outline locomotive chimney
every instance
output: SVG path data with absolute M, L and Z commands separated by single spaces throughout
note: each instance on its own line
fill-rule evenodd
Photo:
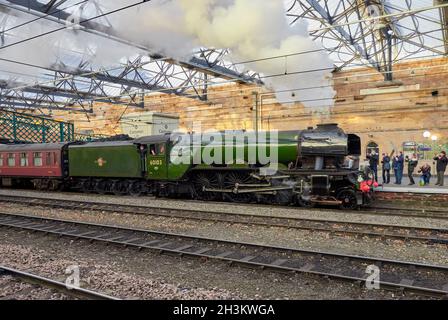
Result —
M 327 124 L 318 124 L 317 126 L 317 130 L 328 131 L 333 131 L 338 129 L 338 124 L 334 123 L 329 123 Z

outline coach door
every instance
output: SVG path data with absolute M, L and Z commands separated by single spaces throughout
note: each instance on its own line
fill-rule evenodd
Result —
M 156 144 L 150 144 L 148 147 L 148 178 L 154 180 L 163 180 L 167 179 L 167 149 L 166 143 L 158 143 Z

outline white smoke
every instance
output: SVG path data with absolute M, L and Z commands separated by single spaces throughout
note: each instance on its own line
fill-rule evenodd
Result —
M 321 47 L 308 36 L 308 28 L 305 22 L 297 22 L 292 28 L 288 23 L 283 0 L 152 0 L 135 7 L 107 16 L 108 22 L 120 36 L 131 41 L 153 48 L 153 52 L 157 52 L 179 59 L 187 59 L 196 50 L 201 47 L 214 48 L 229 48 L 233 62 L 249 61 L 280 56 L 284 56 L 276 59 L 269 59 L 243 64 L 245 68 L 261 73 L 263 81 L 277 93 L 277 99 L 282 102 L 302 101 L 305 106 L 332 105 L 335 93 L 331 85 L 333 63 Z M 122 61 L 140 53 L 137 49 L 81 31 L 65 30 L 49 35 L 6 49 L 0 50 L 0 57 L 48 67 L 59 61 L 74 66 L 83 59 L 105 68 L 116 66 Z M 12 31 L 12 35 L 5 44 L 37 35 L 62 26 L 59 24 L 42 20 Z M 112 0 L 92 1 L 84 9 L 83 18 L 88 18 L 97 14 L 93 8 L 102 7 L 105 13 L 137 2 L 133 0 Z M 0 62 L 2 70 L 25 74 L 32 77 L 43 74 L 41 70 Z M 14 17 L 13 25 L 32 19 L 28 14 L 21 17 Z M 317 51 L 312 53 L 295 55 L 306 51 Z M 306 90 L 302 88 L 322 87 Z M 99 19 L 95 22 L 106 23 Z
M 15 87 L 20 84 L 29 85 L 37 83 L 52 86 L 51 72 L 44 69 L 54 67 L 59 70 L 62 65 L 75 69 L 82 63 L 87 61 L 97 67 L 97 69 L 115 67 L 133 57 L 144 53 L 134 47 L 125 45 L 117 45 L 118 42 L 73 28 L 62 30 L 57 30 L 66 25 L 46 19 L 41 19 L 30 23 L 36 16 L 12 9 L 0 14 L 0 21 L 3 21 L 6 32 L 0 43 L 0 79 L 9 83 L 9 87 Z
M 5 26 L 6 31 L 1 43 L 0 56 L 4 60 L 0 60 L 0 65 L 1 79 L 5 81 L 29 83 L 36 82 L 38 75 L 43 71 L 28 65 L 36 65 L 48 67 L 56 58 L 56 49 L 51 43 L 57 40 L 50 36 L 43 41 L 37 39 L 13 45 L 18 42 L 46 32 L 50 29 L 50 25 L 44 22 L 39 24 L 25 25 L 19 28 L 8 31 L 11 28 L 28 21 L 24 15 L 20 14 L 10 15 L 12 14 L 2 13 L 0 19 L 6 19 Z
M 288 23 L 283 0 L 256 1 L 252 0 L 154 0 L 147 4 L 110 18 L 119 33 L 130 40 L 148 45 L 159 50 L 164 54 L 175 57 L 186 57 L 197 47 L 219 48 L 230 48 L 234 61 L 249 61 L 272 57 L 283 56 L 277 59 L 269 59 L 251 63 L 246 63 L 245 67 L 263 74 L 263 81 L 277 92 L 277 98 L 280 102 L 301 101 L 307 106 L 332 105 L 335 93 L 331 85 L 333 63 L 320 46 L 309 37 L 307 24 L 301 20 L 292 27 Z M 292 55 L 286 58 L 284 56 L 306 51 L 315 51 L 307 54 Z M 302 88 L 320 87 L 315 89 L 302 90 Z M 132 1 L 119 1 L 126 4 Z

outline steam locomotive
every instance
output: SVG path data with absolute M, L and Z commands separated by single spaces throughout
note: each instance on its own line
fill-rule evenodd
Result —
M 306 207 L 312 207 L 318 204 L 338 206 L 343 209 L 353 209 L 371 204 L 374 196 L 373 177 L 367 173 L 359 171 L 353 163 L 361 153 L 361 142 L 359 136 L 346 133 L 335 124 L 326 124 L 300 131 L 265 132 L 251 133 L 242 131 L 218 132 L 203 134 L 177 134 L 152 136 L 126 141 L 16 145 L 0 145 L 0 185 L 4 187 L 20 186 L 53 191 L 67 189 L 100 194 L 110 193 L 118 195 L 130 194 L 135 196 L 149 194 L 161 197 L 178 197 L 208 200 L 250 203 L 254 202 L 287 205 L 295 204 Z

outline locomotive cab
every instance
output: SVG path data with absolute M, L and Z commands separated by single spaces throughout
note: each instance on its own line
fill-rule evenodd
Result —
M 134 143 L 140 146 L 140 150 L 142 150 L 142 162 L 144 162 L 146 174 L 147 179 L 152 180 L 164 180 L 168 179 L 168 165 L 169 147 L 170 135 L 162 135 L 160 136 L 150 136 L 141 138 L 134 141 Z

